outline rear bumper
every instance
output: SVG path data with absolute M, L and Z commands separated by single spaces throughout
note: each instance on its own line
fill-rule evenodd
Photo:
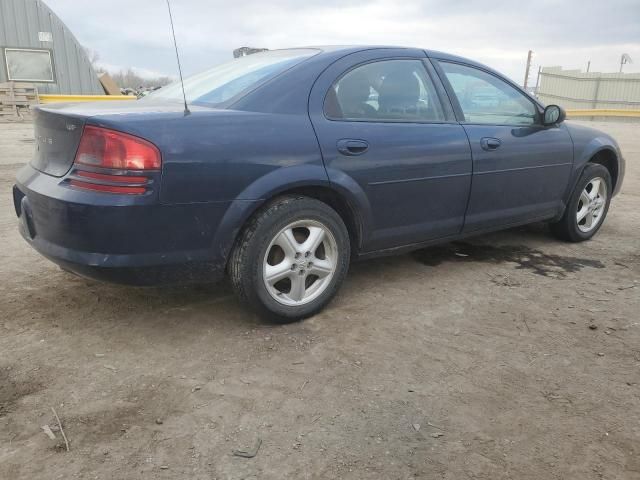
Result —
M 137 267 L 114 267 L 96 266 L 66 261 L 58 257 L 52 257 L 42 252 L 34 245 L 37 250 L 47 258 L 58 265 L 63 269 L 85 278 L 101 281 L 126 285 L 139 286 L 181 285 L 193 283 L 213 283 L 221 280 L 224 274 L 224 270 L 221 264 L 206 262 L 194 262 Z
M 40 173 L 30 166 L 26 166 L 18 173 L 13 192 L 16 213 L 20 220 L 20 233 L 38 252 L 66 269 L 88 277 L 121 283 L 144 285 L 218 280 L 224 272 L 225 259 L 212 248 L 218 226 L 228 207 L 230 202 L 217 202 L 171 205 L 160 205 L 155 197 L 117 195 L 75 190 L 62 183 L 61 179 Z

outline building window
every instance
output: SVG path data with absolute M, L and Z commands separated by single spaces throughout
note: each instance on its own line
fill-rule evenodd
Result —
M 5 62 L 8 74 L 9 81 L 22 81 L 33 82 L 54 83 L 55 81 L 51 50 L 44 49 L 31 49 L 5 48 L 4 51 Z

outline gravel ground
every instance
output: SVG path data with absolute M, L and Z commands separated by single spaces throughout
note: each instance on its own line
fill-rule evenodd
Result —
M 11 187 L 20 153 L 31 150 L 29 125 L 0 127 L 0 479 L 73 478 L 106 479 L 281 479 L 285 478 L 394 479 L 640 479 L 640 128 L 637 124 L 605 123 L 596 125 L 618 137 L 629 165 L 623 192 L 614 200 L 606 223 L 594 240 L 580 245 L 556 242 L 540 224 L 353 266 L 343 290 L 327 310 L 310 320 L 287 326 L 270 326 L 247 313 L 226 285 L 141 289 L 96 283 L 65 273 L 30 249 L 19 236 L 11 199 Z M 58 413 L 72 449 L 67 453 L 51 407 Z M 262 441 L 254 459 L 235 456 L 233 450 L 251 450 Z M 50 440 L 40 427 L 50 425 L 56 440 Z

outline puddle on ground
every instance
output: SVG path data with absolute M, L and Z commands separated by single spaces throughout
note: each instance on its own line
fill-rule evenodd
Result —
M 523 269 L 546 277 L 565 278 L 567 273 L 576 273 L 585 267 L 598 268 L 604 268 L 604 264 L 598 260 L 550 254 L 522 245 L 498 245 L 474 244 L 463 242 L 454 242 L 421 250 L 412 253 L 413 257 L 424 264 L 430 266 L 436 266 L 446 261 L 467 262 L 483 262 L 496 264 L 507 262 L 517 263 L 517 269 Z

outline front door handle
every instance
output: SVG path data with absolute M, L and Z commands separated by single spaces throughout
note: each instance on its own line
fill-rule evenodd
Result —
M 338 151 L 344 155 L 349 156 L 356 156 L 364 154 L 368 150 L 369 146 L 368 142 L 363 140 L 351 139 L 342 139 L 337 141 L 337 147 Z
M 498 138 L 488 137 L 483 137 L 480 141 L 481 146 L 484 150 L 488 151 L 492 151 L 497 149 L 501 146 L 501 142 Z

